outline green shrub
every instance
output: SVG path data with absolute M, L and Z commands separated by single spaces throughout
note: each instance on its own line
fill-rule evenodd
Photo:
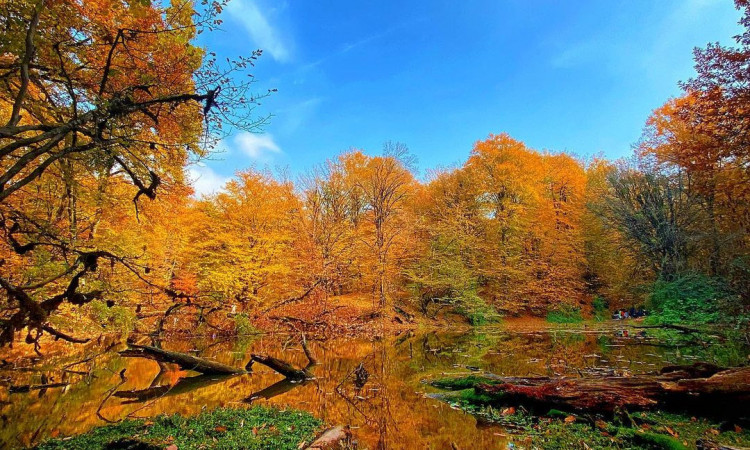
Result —
M 661 280 L 654 283 L 647 305 L 651 312 L 649 321 L 657 323 L 711 323 L 719 321 L 721 304 L 729 299 L 731 295 L 725 285 L 717 279 L 713 279 L 699 274 L 689 274 L 672 281 L 665 281 Z
M 234 316 L 235 332 L 238 336 L 243 336 L 255 334 L 259 331 L 253 326 L 251 321 L 247 315 L 243 313 Z
M 555 323 L 578 323 L 583 321 L 583 317 L 579 308 L 564 305 L 549 311 L 547 314 L 546 318 L 548 322 Z
M 601 296 L 595 296 L 592 302 L 592 306 L 595 320 L 600 321 L 604 321 L 610 319 L 609 305 L 607 301 Z

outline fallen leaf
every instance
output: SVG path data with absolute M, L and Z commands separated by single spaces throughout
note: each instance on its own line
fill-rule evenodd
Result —
M 718 435 L 720 434 L 719 430 L 713 428 L 709 430 L 710 433 L 714 435 Z
M 515 414 L 516 410 L 514 407 L 510 407 L 502 410 L 501 413 L 504 416 Z
M 576 417 L 571 415 L 569 415 L 564 419 L 564 423 L 568 424 L 572 423 L 576 421 Z
M 673 429 L 667 426 L 664 427 L 664 428 L 671 436 L 676 438 L 677 437 L 679 436 Z
M 168 446 L 163 450 L 178 450 L 178 447 L 174 444 L 172 444 Z
M 743 430 L 740 426 L 736 425 L 734 425 L 734 431 L 737 433 L 741 433 Z
M 252 430 L 253 435 L 256 436 L 257 436 L 258 432 L 258 428 L 257 427 L 253 427 Z
M 60 431 L 59 429 L 55 429 L 51 431 L 50 436 L 53 438 L 59 437 Z
M 222 433 L 226 432 L 227 431 L 227 427 L 223 426 L 216 426 L 215 429 L 215 431 Z

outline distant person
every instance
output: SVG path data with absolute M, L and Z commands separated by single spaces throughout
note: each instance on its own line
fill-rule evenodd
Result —
M 636 310 L 634 306 L 631 306 L 631 307 L 629 311 L 629 316 L 632 318 L 638 317 L 636 315 Z

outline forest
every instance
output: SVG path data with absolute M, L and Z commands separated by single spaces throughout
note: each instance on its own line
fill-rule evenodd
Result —
M 462 164 L 422 171 L 406 144 L 388 140 L 377 155 L 356 148 L 331 150 L 331 157 L 300 175 L 256 167 L 241 168 L 216 194 L 198 195 L 192 188 L 187 169 L 213 153 L 219 141 L 237 131 L 259 132 L 271 119 L 260 103 L 276 89 L 257 91 L 252 71 L 264 58 L 261 50 L 227 61 L 195 43 L 198 36 L 221 28 L 222 3 L 85 0 L 4 0 L 0 5 L 0 301 L 0 342 L 3 369 L 92 350 L 108 336 L 137 353 L 139 345 L 161 349 L 160 338 L 211 340 L 280 333 L 299 338 L 312 365 L 307 340 L 315 346 L 347 337 L 377 342 L 387 335 L 404 336 L 433 328 L 472 331 L 518 319 L 547 324 L 608 324 L 616 310 L 644 311 L 646 327 L 682 336 L 726 330 L 725 339 L 746 345 L 750 323 L 750 1 L 735 0 L 745 31 L 727 44 L 710 44 L 694 51 L 695 75 L 679 84 L 683 93 L 652 112 L 630 157 L 617 160 L 528 147 L 519 137 L 503 133 L 478 136 L 473 148 L 456 148 Z M 748 397 L 747 347 L 730 363 L 740 372 L 736 399 Z M 492 395 L 492 383 L 476 385 L 477 394 Z M 254 354 L 252 359 L 281 372 Z M 739 439 L 746 425 L 736 421 Z M 46 378 L 28 385 L 50 385 Z

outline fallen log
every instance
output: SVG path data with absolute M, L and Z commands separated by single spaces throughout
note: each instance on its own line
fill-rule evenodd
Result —
M 342 426 L 340 425 L 326 430 L 309 446 L 305 450 L 318 450 L 331 449 L 350 448 L 348 446 L 351 442 L 352 435 L 348 426 Z
M 244 368 L 237 368 L 214 361 L 183 353 L 170 351 L 155 347 L 142 345 L 129 344 L 131 348 L 120 352 L 120 355 L 126 357 L 141 357 L 154 360 L 154 361 L 175 364 L 184 370 L 190 370 L 209 375 L 229 375 L 244 374 L 248 371 Z
M 257 362 L 270 368 L 280 374 L 291 380 L 304 380 L 314 378 L 309 369 L 317 364 L 317 362 L 308 348 L 306 339 L 304 334 L 302 334 L 301 345 L 308 362 L 307 366 L 302 369 L 298 369 L 285 361 L 267 355 L 259 354 L 251 354 L 251 359 L 246 368 L 249 370 L 253 362 Z
M 689 410 L 701 415 L 717 415 L 725 417 L 740 417 L 748 415 L 747 405 L 750 400 L 750 367 L 726 369 L 706 364 L 699 364 L 691 366 L 675 366 L 667 368 L 657 375 L 640 375 L 628 377 L 587 377 L 574 379 L 558 378 L 498 378 L 492 382 L 480 383 L 475 386 L 476 393 L 488 395 L 500 403 L 523 404 L 533 408 L 554 408 L 579 412 L 614 413 L 624 410 L 672 409 Z
M 59 383 L 53 383 L 34 385 L 23 385 L 9 386 L 8 391 L 9 394 L 18 393 L 24 393 L 29 392 L 33 390 L 44 390 L 52 388 L 66 387 L 70 384 L 66 382 Z
M 267 355 L 257 354 L 251 354 L 251 362 L 257 362 L 268 367 L 287 378 L 297 380 L 302 380 L 313 377 L 312 376 L 307 368 L 303 369 L 298 369 L 284 361 Z

